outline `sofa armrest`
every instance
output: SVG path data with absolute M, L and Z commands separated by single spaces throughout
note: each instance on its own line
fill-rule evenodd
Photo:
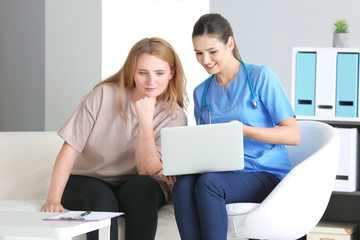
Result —
M 0 132 L 0 155 L 1 163 L 0 186 L 0 200 L 45 200 L 48 189 L 54 162 L 63 142 L 56 132 Z

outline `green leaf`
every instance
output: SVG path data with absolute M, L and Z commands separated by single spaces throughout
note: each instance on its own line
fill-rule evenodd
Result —
M 348 25 L 346 20 L 344 19 L 337 19 L 334 24 L 334 33 L 347 33 L 348 31 Z

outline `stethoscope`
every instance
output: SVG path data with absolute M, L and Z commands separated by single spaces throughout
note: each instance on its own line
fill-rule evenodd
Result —
M 201 113 L 204 108 L 207 108 L 209 116 L 209 124 L 211 124 L 211 109 L 209 104 L 206 104 L 206 96 L 209 86 L 215 75 L 214 73 L 207 82 L 205 87 L 202 99 L 202 104 L 199 110 L 198 119 L 198 125 L 200 125 L 200 119 Z M 258 105 L 256 99 L 250 77 L 247 66 L 246 65 L 242 60 L 237 58 L 237 60 L 241 62 L 245 68 L 249 84 L 249 87 L 252 94 L 252 98 L 251 101 L 254 107 L 257 108 Z

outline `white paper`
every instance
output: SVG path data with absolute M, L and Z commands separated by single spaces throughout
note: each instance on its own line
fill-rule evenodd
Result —
M 84 219 L 75 219 L 76 217 L 80 217 L 81 214 L 85 212 L 86 211 L 69 211 L 58 215 L 42 219 L 45 221 L 93 221 L 98 221 L 123 215 L 125 213 L 119 212 L 98 212 L 94 211 L 87 215 L 82 217 Z M 63 218 L 75 218 L 73 219 L 61 219 Z

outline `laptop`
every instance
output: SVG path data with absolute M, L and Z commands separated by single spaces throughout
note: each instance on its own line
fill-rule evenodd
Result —
M 163 164 L 163 175 L 168 176 L 213 172 L 240 170 L 244 168 L 243 137 L 243 125 L 239 122 L 234 123 L 226 123 L 203 125 L 174 127 L 164 128 L 161 131 L 162 158 Z

